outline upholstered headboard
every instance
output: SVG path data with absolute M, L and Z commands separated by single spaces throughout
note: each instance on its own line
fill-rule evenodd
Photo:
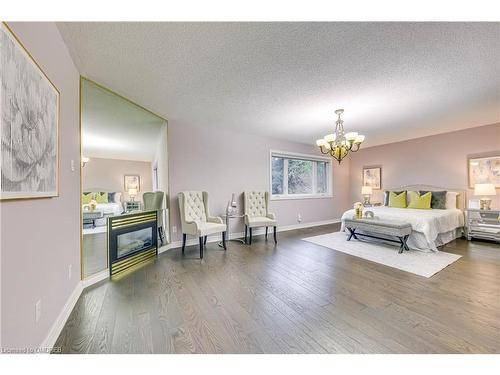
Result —
M 407 186 L 402 186 L 386 189 L 383 190 L 394 191 L 404 191 L 402 190 L 411 191 L 417 191 L 421 190 L 428 191 L 443 191 L 456 192 L 458 193 L 457 198 L 457 209 L 464 210 L 466 206 L 466 191 L 463 189 L 440 187 L 429 185 L 405 185 Z

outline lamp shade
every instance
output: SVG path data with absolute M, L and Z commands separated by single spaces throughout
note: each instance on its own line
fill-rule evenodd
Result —
M 370 186 L 362 186 L 361 194 L 364 195 L 371 195 L 372 193 L 372 187 Z
M 129 188 L 131 189 L 128 189 L 128 194 L 131 196 L 136 196 L 137 194 L 137 189 L 133 188 Z
M 492 196 L 496 195 L 495 187 L 494 184 L 488 183 L 484 183 L 486 184 L 475 184 L 474 193 L 474 195 L 479 196 Z

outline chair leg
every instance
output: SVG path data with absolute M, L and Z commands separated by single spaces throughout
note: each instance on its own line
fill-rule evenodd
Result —
M 162 245 L 164 244 L 165 238 L 164 230 L 162 226 L 160 226 L 159 228 L 158 226 L 158 231 L 160 239 Z
M 185 234 L 183 234 L 182 250 L 182 254 L 184 254 L 185 249 L 186 239 L 187 235 Z
M 201 237 L 199 237 L 200 256 L 200 259 L 203 259 L 204 242 L 204 239 L 202 235 Z
M 205 236 L 204 239 L 204 245 L 206 245 L 207 241 L 207 236 Z
M 244 243 L 247 244 L 247 235 L 248 227 L 245 223 L 245 232 Z
M 224 250 L 227 250 L 226 243 L 226 231 L 225 231 L 223 232 L 222 233 L 222 242 Z
M 277 244 L 277 239 L 276 232 L 277 228 L 275 225 L 273 228 L 273 232 L 274 240 L 275 244 Z
M 265 238 L 267 241 L 268 233 L 268 228 L 266 225 L 265 230 Z
M 251 245 L 252 241 L 252 229 L 250 226 L 249 231 L 249 245 Z

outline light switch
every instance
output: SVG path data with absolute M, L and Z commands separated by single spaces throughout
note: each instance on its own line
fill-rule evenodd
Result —
M 74 173 L 75 169 L 75 163 L 73 159 L 72 159 L 70 163 L 71 167 L 71 171 L 73 171 Z

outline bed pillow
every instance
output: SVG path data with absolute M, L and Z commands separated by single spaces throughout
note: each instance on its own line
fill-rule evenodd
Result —
M 117 203 L 121 203 L 121 197 L 122 193 L 120 192 L 116 192 L 114 196 L 114 198 L 113 202 Z
M 400 208 L 405 208 L 407 207 L 406 196 L 406 191 L 404 191 L 398 194 L 395 192 L 390 191 L 389 196 L 389 207 Z
M 115 198 L 116 192 L 108 192 L 108 203 L 112 203 L 115 202 Z
M 419 193 L 421 192 L 414 191 L 410 191 L 408 192 L 410 201 L 408 207 L 408 208 L 419 209 L 431 209 L 432 192 L 428 192 L 424 194 Z
M 96 193 L 96 198 L 95 198 L 97 203 L 100 204 L 104 203 L 108 203 L 108 193 L 106 192 L 98 192 L 100 193 Z
M 390 191 L 384 191 L 384 206 L 389 206 L 389 199 Z M 404 191 L 394 191 L 394 193 L 399 194 L 400 194 Z
M 457 196 L 460 194 L 457 192 L 447 192 L 446 195 L 446 209 L 456 209 L 457 207 Z
M 447 191 L 432 191 L 431 208 L 434 209 L 446 209 L 446 197 Z M 424 191 L 420 190 L 420 195 L 423 195 L 430 191 Z
M 93 198 L 93 194 L 95 193 L 89 192 L 84 192 L 82 195 L 82 204 L 90 204 L 90 203 Z

